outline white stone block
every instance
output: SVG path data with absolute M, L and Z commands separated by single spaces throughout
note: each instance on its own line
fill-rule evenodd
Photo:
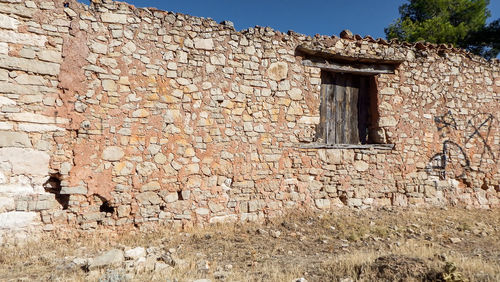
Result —
M 288 64 L 284 62 L 275 62 L 270 65 L 267 72 L 269 78 L 276 81 L 280 81 L 286 79 L 288 74 Z
M 15 208 L 15 202 L 13 198 L 5 197 L 0 197 L 0 213 L 2 213 L 14 210 Z
M 0 131 L 0 147 L 31 147 L 31 143 L 27 134 L 25 133 L 20 132 Z M 1 154 L 0 156 L 0 160 L 2 158 Z
M 12 94 L 25 95 L 35 95 L 40 93 L 39 87 L 33 86 L 18 85 L 8 82 L 1 82 L 0 85 L 0 93 Z
M 25 113 L 15 113 L 9 114 L 7 115 L 7 119 L 15 121 L 24 122 L 36 123 L 43 124 L 68 124 L 70 120 L 63 118 L 46 116 L 38 114 L 23 112 Z
M 94 42 L 94 43 L 90 45 L 90 49 L 94 52 L 98 54 L 107 54 L 107 45 L 96 42 Z
M 107 13 L 105 13 L 101 15 L 101 20 L 105 23 L 113 23 L 126 24 L 127 22 L 127 15 L 123 14 Z
M 226 59 L 224 55 L 222 54 L 216 54 L 218 55 L 211 56 L 210 59 L 211 64 L 216 65 L 225 65 L 226 61 Z
M 225 215 L 223 216 L 218 216 L 210 218 L 210 223 L 217 223 L 230 222 L 234 222 L 238 220 L 237 215 Z
M 136 248 L 125 251 L 125 258 L 135 260 L 146 256 L 146 250 L 142 247 L 136 247 Z
M 41 61 L 45 61 L 57 63 L 61 63 L 62 61 L 62 53 L 54 50 L 43 50 L 38 53 L 38 57 Z
M 0 106 L 9 106 L 16 105 L 16 102 L 15 101 L 10 99 L 6 97 L 0 96 Z
M 111 80 L 103 80 L 102 82 L 102 86 L 105 91 L 117 92 L 117 87 L 115 81 Z
M 315 202 L 317 208 L 322 210 L 329 209 L 330 207 L 330 200 L 328 199 L 316 199 Z
M 123 159 L 124 154 L 123 150 L 119 147 L 113 146 L 109 146 L 111 147 L 108 147 L 103 150 L 102 157 L 103 160 L 112 161 L 119 161 L 122 157 Z
M 30 59 L 19 58 L 11 57 L 4 55 L 0 55 L 0 68 L 3 68 L 11 70 L 20 70 L 28 72 L 31 72 L 39 74 L 45 74 L 55 76 L 59 75 L 60 69 L 60 65 L 55 63 L 43 62 Z
M 26 132 L 50 132 L 59 131 L 63 131 L 66 129 L 53 125 L 37 124 L 33 124 L 29 123 L 29 124 L 24 123 L 18 125 L 19 130 Z
M 133 54 L 137 49 L 136 45 L 132 42 L 128 42 L 123 46 L 122 51 L 124 54 L 129 55 Z
M 44 152 L 31 149 L 17 148 L 0 148 L 0 162 L 10 162 L 12 166 L 12 171 L 14 174 L 27 175 L 38 175 L 43 176 L 48 175 L 49 165 L 50 156 Z
M 6 29 L 10 29 L 14 30 L 17 29 L 20 23 L 17 19 L 11 17 L 4 14 L 0 14 L 0 28 Z
M 197 214 L 202 216 L 207 215 L 210 213 L 210 210 L 206 208 L 198 208 L 195 210 L 196 214 Z
M 26 7 L 31 8 L 37 8 L 36 4 L 32 1 L 26 1 L 25 3 Z
M 6 81 L 10 78 L 9 77 L 8 71 L 4 69 L 0 69 L 0 81 Z
M 354 198 L 350 198 L 348 199 L 347 200 L 347 205 L 351 207 L 354 206 L 354 207 L 358 207 L 362 205 L 362 200 L 360 199 Z
M 4 55 L 8 54 L 9 49 L 8 47 L 8 43 L 4 42 L 0 42 L 0 54 L 6 54 Z
M 64 10 L 66 14 L 72 18 L 73 18 L 77 17 L 77 13 L 71 9 L 69 8 L 65 8 Z
M 366 171 L 367 169 L 368 171 L 369 165 L 369 164 L 363 161 L 357 161 L 355 162 L 354 163 L 354 167 L 357 171 L 362 172 Z
M 240 85 L 240 91 L 245 94 L 248 95 L 253 95 L 253 87 L 244 85 Z
M 303 99 L 302 90 L 298 88 L 294 88 L 289 91 L 289 95 L 291 99 L 296 101 L 301 100 Z
M 34 194 L 35 192 L 33 187 L 29 185 L 20 183 L 18 184 L 4 184 L 0 185 L 0 194 L 19 195 L 27 195 Z
M 17 44 L 28 45 L 33 46 L 44 47 L 47 41 L 47 37 L 46 36 L 38 35 L 30 33 L 19 33 L 14 31 L 4 30 L 0 30 L 0 42 L 4 42 Z
M 320 117 L 314 117 L 302 116 L 298 121 L 298 123 L 303 124 L 307 124 L 314 125 L 319 124 L 320 120 Z
M 30 75 L 26 74 L 19 74 L 15 79 L 15 80 L 18 84 L 25 85 L 45 85 L 48 83 L 46 79 L 45 79 L 41 76 Z
M 212 39 L 205 39 L 197 38 L 195 39 L 194 40 L 194 44 L 196 49 L 205 50 L 214 50 L 214 44 Z
M 341 164 L 342 162 L 342 151 L 338 149 L 320 149 L 322 150 L 318 150 L 318 154 L 321 160 L 327 163 L 332 164 Z
M 385 95 L 394 95 L 395 93 L 395 89 L 393 88 L 387 87 L 385 88 L 381 90 L 380 89 L 380 94 Z
M 0 213 L 0 229 L 20 229 L 25 228 L 35 223 L 38 216 L 37 212 L 9 212 L 5 213 Z
M 396 119 L 394 117 L 390 116 L 391 117 L 381 117 L 379 121 L 379 126 L 382 127 L 395 127 L 398 123 Z
M 170 203 L 174 202 L 178 200 L 178 194 L 176 193 L 170 193 L 164 197 L 165 202 Z

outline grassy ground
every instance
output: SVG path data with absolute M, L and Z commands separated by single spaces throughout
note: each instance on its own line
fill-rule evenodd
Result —
M 302 212 L 291 214 L 284 218 L 275 218 L 264 223 L 226 224 L 213 225 L 203 229 L 195 228 L 179 232 L 166 227 L 159 227 L 152 231 L 129 230 L 117 233 L 102 230 L 91 233 L 46 233 L 40 240 L 16 245 L 5 245 L 0 247 L 0 281 L 25 281 L 42 280 L 75 281 L 110 280 L 113 273 L 110 269 L 88 271 L 83 267 L 68 263 L 77 258 L 90 258 L 112 248 L 123 249 L 140 246 L 148 248 L 150 252 L 167 251 L 173 259 L 172 267 L 165 271 L 151 271 L 143 268 L 119 266 L 114 276 L 135 281 L 163 281 L 167 280 L 189 281 L 205 278 L 215 281 L 292 281 L 302 277 L 310 281 L 368 281 L 378 280 L 393 281 L 421 281 L 430 280 L 453 281 L 500 281 L 500 210 L 468 210 L 457 208 L 451 209 L 358 211 L 345 209 L 323 214 Z

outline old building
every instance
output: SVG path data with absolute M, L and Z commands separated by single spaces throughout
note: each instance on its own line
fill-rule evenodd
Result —
M 435 206 L 458 205 L 481 208 L 498 207 L 500 194 L 498 157 L 500 138 L 499 130 L 500 64 L 498 60 L 487 61 L 462 50 L 443 45 L 398 43 L 354 35 L 346 31 L 339 36 L 318 36 L 313 38 L 292 32 L 284 33 L 261 27 L 236 32 L 229 23 L 219 24 L 211 20 L 149 9 L 139 9 L 123 3 L 95 0 L 89 7 L 73 1 L 51 0 L 9 0 L 0 2 L 0 230 L 40 226 L 49 231 L 59 224 L 68 224 L 87 229 L 100 225 L 117 226 L 151 222 L 185 224 L 238 220 L 255 220 L 297 207 L 325 210 L 346 206 L 360 208 L 387 206 Z

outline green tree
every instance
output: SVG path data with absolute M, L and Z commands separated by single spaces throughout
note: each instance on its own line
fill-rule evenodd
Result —
M 409 2 L 399 7 L 400 17 L 386 28 L 385 32 L 388 39 L 396 38 L 402 40 L 411 42 L 424 41 L 435 43 L 448 43 L 468 49 L 474 53 L 488 57 L 494 57 L 498 52 L 498 45 L 494 46 L 493 42 L 500 40 L 499 25 L 498 20 L 487 26 L 486 21 L 491 14 L 487 7 L 490 0 L 408 0 Z
M 475 32 L 469 33 L 465 40 L 465 48 L 469 49 L 473 53 L 480 55 L 486 58 L 493 58 L 497 56 L 500 52 L 500 19 L 497 19 L 488 25 Z

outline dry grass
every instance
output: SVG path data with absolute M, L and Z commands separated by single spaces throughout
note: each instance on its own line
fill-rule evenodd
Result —
M 56 280 L 61 281 L 96 281 L 106 270 L 88 272 L 68 264 L 75 258 L 89 258 L 109 249 L 141 246 L 174 251 L 180 262 L 167 273 L 142 272 L 129 274 L 132 281 L 164 281 L 169 278 L 186 281 L 203 278 L 226 281 L 291 281 L 295 278 L 303 277 L 310 281 L 337 280 L 348 277 L 357 280 L 368 281 L 380 276 L 377 258 L 389 257 L 388 267 L 416 267 L 414 271 L 427 271 L 440 278 L 465 278 L 471 281 L 500 281 L 500 210 L 467 210 L 455 208 L 446 210 L 420 210 L 414 211 L 394 210 L 364 211 L 342 210 L 326 214 L 319 214 L 303 212 L 290 214 L 283 218 L 275 218 L 262 224 L 252 223 L 221 224 L 184 231 L 175 231 L 168 227 L 160 227 L 151 231 L 132 230 L 120 232 L 96 231 L 92 233 L 47 233 L 40 240 L 19 245 L 5 245 L 0 247 L 0 281 L 10 281 Z M 200 261 L 208 263 L 209 268 L 203 271 L 199 268 Z M 451 239 L 459 238 L 460 242 L 451 243 Z

